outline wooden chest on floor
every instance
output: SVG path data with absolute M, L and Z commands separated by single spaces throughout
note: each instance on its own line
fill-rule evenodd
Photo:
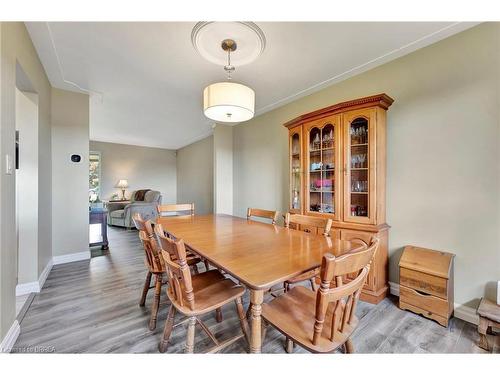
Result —
M 448 326 L 448 321 L 453 312 L 453 262 L 454 254 L 411 246 L 406 246 L 399 263 L 400 271 L 400 290 L 399 307 L 422 315 L 439 323 L 444 326 Z

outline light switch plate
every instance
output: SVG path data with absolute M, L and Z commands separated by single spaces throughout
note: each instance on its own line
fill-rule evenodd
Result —
M 6 154 L 5 157 L 5 163 L 6 172 L 4 172 L 8 175 L 12 175 L 13 171 L 12 158 L 10 155 L 11 154 Z

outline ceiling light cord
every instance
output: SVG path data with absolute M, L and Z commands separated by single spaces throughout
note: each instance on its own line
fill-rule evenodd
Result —
M 227 79 L 229 80 L 233 79 L 231 77 L 232 70 L 230 69 L 231 67 L 231 60 L 230 55 L 231 51 L 232 50 L 228 49 L 228 63 L 227 68 L 228 66 L 227 72 L 228 76 Z
M 227 39 L 223 41 L 221 45 L 223 50 L 227 51 L 228 55 L 228 61 L 227 65 L 224 66 L 224 70 L 225 70 L 227 74 L 227 79 L 230 81 L 232 79 L 231 74 L 235 71 L 235 67 L 231 64 L 231 52 L 236 50 L 236 42 L 233 41 L 235 40 Z

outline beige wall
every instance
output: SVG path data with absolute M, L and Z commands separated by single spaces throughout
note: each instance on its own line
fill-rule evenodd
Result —
M 217 124 L 214 130 L 213 139 L 214 137 L 214 152 L 213 156 L 214 168 L 214 212 L 218 214 L 233 214 L 233 130 L 233 126 Z
M 176 179 L 176 160 L 175 151 L 157 148 L 135 146 L 102 142 L 91 141 L 89 150 L 101 152 L 102 161 L 101 172 L 101 199 L 109 199 L 113 193 L 121 193 L 120 189 L 114 188 L 119 179 L 127 179 L 129 184 L 126 193 L 128 197 L 133 190 L 142 189 L 146 189 L 159 190 L 162 194 L 162 203 L 175 203 L 177 186 Z
M 15 291 L 17 270 L 16 253 L 15 212 L 15 174 L 7 175 L 5 168 L 5 155 L 14 156 L 15 140 L 15 98 L 16 76 L 16 61 L 21 66 L 39 97 L 38 108 L 39 130 L 38 148 L 39 158 L 39 175 L 38 184 L 39 188 L 38 211 L 44 213 L 38 217 L 38 246 L 39 250 L 38 265 L 39 275 L 51 258 L 51 226 L 52 222 L 51 193 L 51 133 L 50 116 L 51 98 L 50 85 L 23 23 L 1 22 L 0 27 L 0 119 L 1 123 L 0 132 L 0 154 L 2 162 L 0 172 L 0 337 L 3 338 L 15 319 Z
M 177 202 L 182 203 L 195 202 L 195 210 L 197 214 L 208 214 L 213 212 L 213 185 L 214 181 L 213 170 L 213 162 L 214 144 L 213 135 L 183 148 L 177 150 Z
M 89 150 L 89 95 L 81 94 L 53 88 L 52 93 L 52 174 L 52 202 L 53 224 L 52 232 L 53 250 L 53 255 L 58 256 L 77 253 L 89 252 L 88 231 L 88 184 L 89 162 L 88 156 Z M 70 157 L 73 153 L 81 156 L 81 161 L 77 163 L 71 161 Z
M 455 278 L 455 302 L 472 305 L 486 292 L 493 298 L 493 281 L 500 279 L 499 220 L 500 209 L 499 134 L 499 24 L 484 24 L 462 33 L 272 111 L 234 128 L 234 213 L 243 217 L 248 206 L 286 210 L 288 199 L 287 150 L 287 130 L 282 124 L 300 114 L 345 100 L 385 92 L 396 100 L 388 113 L 388 140 L 387 221 L 392 227 L 390 231 L 390 281 L 398 282 L 398 263 L 403 245 L 412 244 L 450 251 L 456 253 Z

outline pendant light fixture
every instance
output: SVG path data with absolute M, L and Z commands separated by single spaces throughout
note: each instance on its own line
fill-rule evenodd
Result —
M 224 39 L 221 44 L 222 49 L 227 53 L 227 65 L 223 66 L 227 74 L 227 81 L 215 83 L 208 86 L 204 89 L 203 98 L 203 107 L 205 116 L 217 122 L 234 123 L 246 121 L 254 117 L 255 109 L 255 92 L 250 88 L 242 84 L 236 83 L 231 81 L 231 73 L 235 72 L 235 67 L 231 63 L 231 53 L 237 50 L 237 45 L 235 41 L 231 39 Z

